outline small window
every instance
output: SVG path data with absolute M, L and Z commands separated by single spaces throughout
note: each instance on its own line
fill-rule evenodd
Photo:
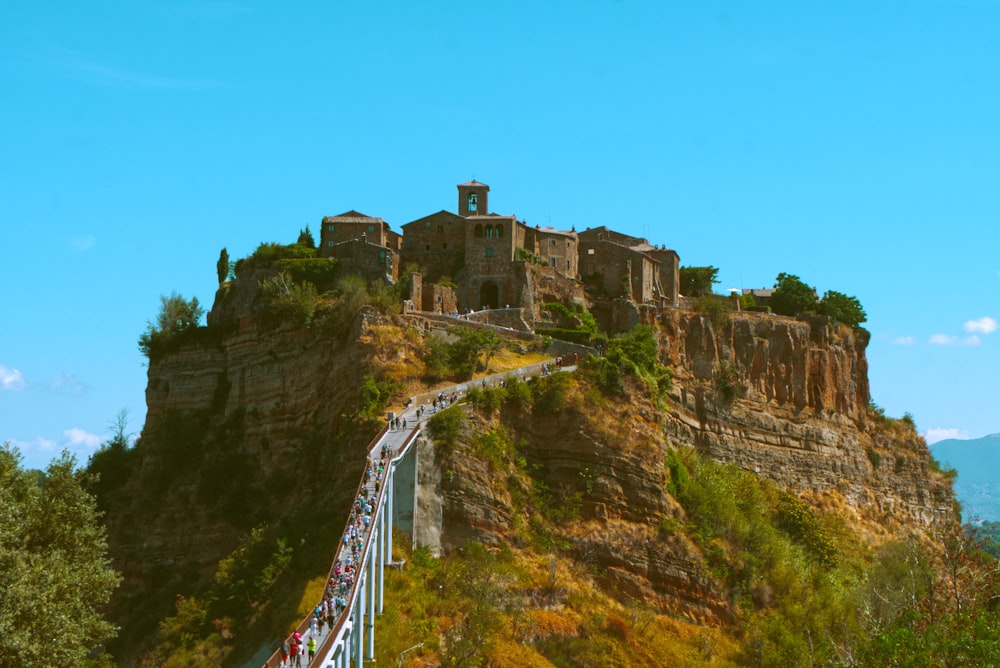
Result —
M 592 248 L 588 248 L 587 250 L 587 254 L 589 255 L 593 255 L 595 254 L 595 250 Z
M 375 226 L 373 225 L 368 225 L 368 229 L 367 231 L 371 233 L 375 231 Z
M 550 266 L 555 269 L 557 258 L 553 256 L 551 257 L 550 258 Z
M 443 226 L 439 225 L 437 227 L 437 232 L 439 233 L 443 233 Z
M 494 253 L 493 248 L 491 247 L 486 247 L 485 252 L 486 257 L 493 257 Z
M 428 219 L 428 221 L 425 221 L 425 228 L 429 229 L 431 227 L 431 223 Z
M 571 242 L 569 241 L 566 242 L 566 247 L 569 248 L 571 248 Z
M 335 230 L 335 225 L 333 224 L 329 224 L 328 227 L 328 231 L 330 232 L 334 232 Z
M 495 238 L 502 238 L 503 234 L 502 235 L 503 228 L 499 225 L 497 225 L 494 229 L 494 234 Z
M 327 245 L 332 248 L 333 247 L 335 246 L 335 242 L 332 240 L 328 240 Z
M 568 259 L 566 261 L 566 268 L 567 270 L 571 270 L 571 261 L 572 260 Z
M 471 193 L 468 197 L 467 204 L 468 202 L 468 212 L 477 212 L 478 200 L 476 193 Z
M 550 239 L 550 246 L 555 246 L 556 244 L 556 240 L 554 239 Z
M 385 260 L 385 253 L 384 251 L 380 251 L 379 255 L 379 259 L 383 261 Z

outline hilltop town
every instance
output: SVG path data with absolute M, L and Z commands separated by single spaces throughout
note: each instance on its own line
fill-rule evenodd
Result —
M 528 225 L 515 216 L 496 214 L 489 209 L 489 185 L 474 180 L 458 185 L 457 214 L 443 209 L 402 225 L 402 233 L 393 231 L 385 220 L 352 210 L 322 219 L 319 256 L 336 259 L 340 275 L 356 275 L 370 281 L 398 282 L 402 271 L 413 276 L 405 310 L 450 314 L 499 309 L 518 309 L 528 327 L 537 320 L 543 302 L 578 303 L 593 311 L 606 331 L 612 328 L 610 304 L 666 308 L 678 305 L 679 257 L 675 251 L 601 226 L 580 231 Z

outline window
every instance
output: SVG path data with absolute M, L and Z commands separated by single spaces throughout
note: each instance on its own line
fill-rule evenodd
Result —
M 335 246 L 335 242 L 332 240 L 328 240 L 327 245 L 332 248 L 333 247 Z
M 587 250 L 587 254 L 591 256 L 595 254 L 595 249 L 592 248 L 588 248 Z
M 550 239 L 550 246 L 555 246 L 556 244 L 556 240 L 554 239 Z
M 425 221 L 425 228 L 429 229 L 431 227 L 431 223 L 428 219 L 428 221 Z
M 566 268 L 567 270 L 571 270 L 572 269 L 571 265 L 571 261 L 572 260 L 568 259 L 566 261 Z
M 503 234 L 502 233 L 503 228 L 499 225 L 497 225 L 494 229 L 494 234 L 495 238 L 502 238 Z
M 373 225 L 368 225 L 368 232 L 371 233 L 375 231 L 375 226 Z
M 550 266 L 553 268 L 557 267 L 556 266 L 556 257 L 552 256 L 550 258 Z
M 467 206 L 469 212 L 477 212 L 478 199 L 476 193 L 472 193 L 468 195 Z
M 443 227 L 442 225 L 438 225 L 437 228 L 437 232 L 439 233 L 443 233 Z
M 491 247 L 486 247 L 485 252 L 486 257 L 493 257 L 494 253 L 493 248 Z
M 329 224 L 328 227 L 328 231 L 330 232 L 334 232 L 335 230 L 335 225 L 333 224 Z

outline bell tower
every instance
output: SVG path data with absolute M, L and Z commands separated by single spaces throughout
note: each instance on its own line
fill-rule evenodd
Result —
M 458 185 L 458 214 L 464 217 L 489 214 L 488 199 L 489 185 L 472 180 Z

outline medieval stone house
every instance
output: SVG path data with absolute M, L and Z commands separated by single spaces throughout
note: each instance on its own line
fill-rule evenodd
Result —
M 489 210 L 489 185 L 473 180 L 458 185 L 458 214 L 443 210 L 403 224 L 401 235 L 393 232 L 385 221 L 352 211 L 322 219 L 321 256 L 339 258 L 348 272 L 374 278 L 380 271 L 394 280 L 402 267 L 419 267 L 422 276 L 414 307 L 422 310 L 437 311 L 516 307 L 536 314 L 540 304 L 547 301 L 584 303 L 587 298 L 583 289 L 586 282 L 592 298 L 625 298 L 639 304 L 666 306 L 676 303 L 678 276 L 678 255 L 673 251 L 602 227 L 580 233 L 539 226 L 530 227 L 512 215 L 499 215 Z

